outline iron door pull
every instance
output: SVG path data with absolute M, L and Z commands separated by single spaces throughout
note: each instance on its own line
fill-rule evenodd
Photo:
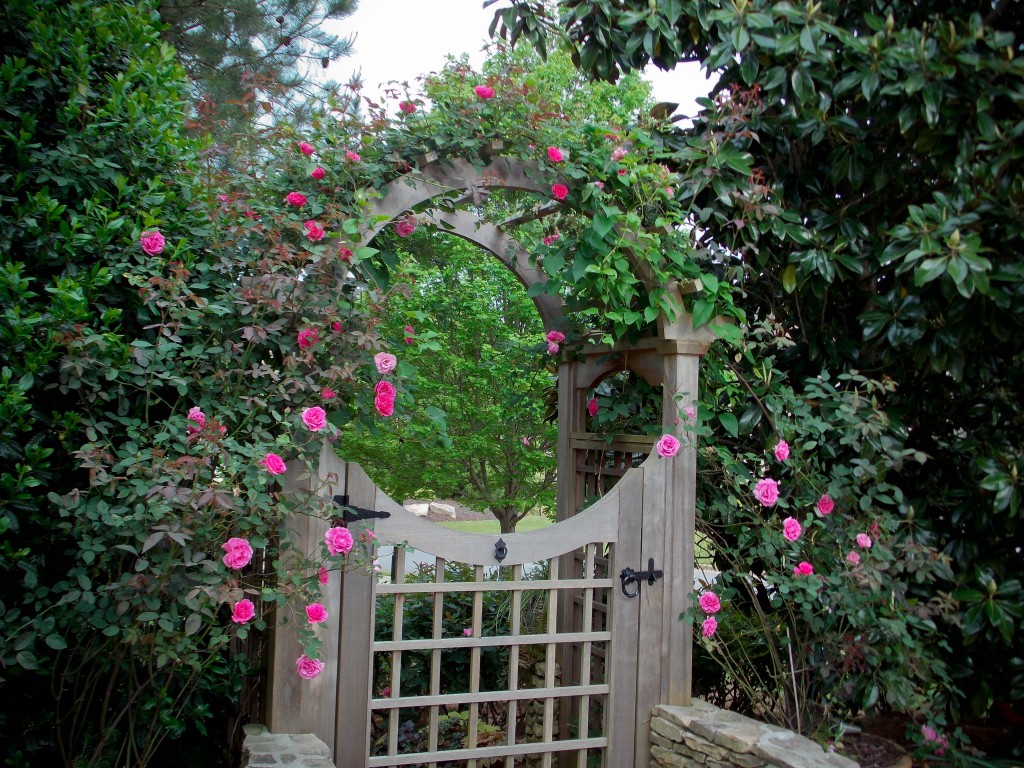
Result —
M 664 574 L 662 570 L 655 570 L 653 557 L 648 559 L 648 569 L 644 571 L 634 571 L 634 569 L 627 567 L 621 571 L 620 576 L 622 593 L 628 598 L 634 598 L 639 595 L 644 579 L 650 587 L 655 584 L 656 580 L 663 578 Z M 627 588 L 631 585 L 635 585 L 635 589 L 631 591 Z

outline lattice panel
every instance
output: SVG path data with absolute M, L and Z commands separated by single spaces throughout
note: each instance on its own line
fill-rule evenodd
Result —
M 560 574 L 559 557 L 526 566 L 503 567 L 463 566 L 435 558 L 407 575 L 407 554 L 398 548 L 393 555 L 392 582 L 377 585 L 377 613 L 375 621 L 373 694 L 371 700 L 371 766 L 491 767 L 572 765 L 587 768 L 589 755 L 600 755 L 607 742 L 601 717 L 574 718 L 567 738 L 558 717 L 580 712 L 601 714 L 605 710 L 609 691 L 602 662 L 610 637 L 600 610 L 613 583 L 607 573 L 607 545 L 593 542 L 576 551 L 579 567 Z M 559 627 L 557 594 L 567 594 L 580 604 L 580 623 L 574 627 Z M 571 671 L 559 668 L 566 647 L 576 648 Z M 481 690 L 481 677 L 494 681 L 493 690 Z

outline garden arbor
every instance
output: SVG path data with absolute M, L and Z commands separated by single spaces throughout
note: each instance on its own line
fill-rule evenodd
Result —
M 428 557 L 434 567 L 430 581 L 407 581 L 406 552 L 396 547 L 390 581 L 379 582 L 373 573 L 351 571 L 324 587 L 324 605 L 340 621 L 321 647 L 328 669 L 313 681 L 295 676 L 294 660 L 302 650 L 287 628 L 275 633 L 268 725 L 277 732 L 314 732 L 331 746 L 339 768 L 436 764 L 455 760 L 470 766 L 495 757 L 508 767 L 526 760 L 584 766 L 597 754 L 604 766 L 648 765 L 648 724 L 654 705 L 690 703 L 691 628 L 679 620 L 693 585 L 695 448 L 686 437 L 677 456 L 663 459 L 652 450 L 656 438 L 637 435 L 599 435 L 586 432 L 586 400 L 591 389 L 606 376 L 628 370 L 663 388 L 662 431 L 682 435 L 683 408 L 696 402 L 699 361 L 714 336 L 709 330 L 694 330 L 686 312 L 672 319 L 661 313 L 655 335 L 627 346 L 584 345 L 578 355 L 561 355 L 558 376 L 558 524 L 542 531 L 498 536 L 456 533 L 416 518 L 380 491 L 357 465 L 341 461 L 326 447 L 317 467 L 288 472 L 290 489 L 335 498 L 365 516 L 348 524 L 356 540 L 371 530 L 378 545 L 404 543 Z M 480 166 L 461 159 L 422 158 L 417 173 L 391 181 L 371 205 L 370 226 L 361 236 L 363 246 L 393 220 L 413 210 L 419 223 L 432 223 L 479 245 L 499 258 L 527 288 L 548 279 L 500 225 L 489 224 L 459 204 L 495 187 L 550 196 L 535 163 L 493 154 Z M 315 552 L 332 522 L 307 516 L 290 524 L 300 552 Z M 471 622 L 457 637 L 443 634 L 445 607 L 460 594 L 472 601 Z M 542 293 L 533 299 L 547 329 L 569 331 L 560 297 Z M 433 612 L 432 630 L 423 638 L 402 630 L 405 609 L 415 603 Z M 464 735 L 457 744 L 446 743 L 442 725 L 452 711 L 464 712 Z M 484 596 L 504 601 L 508 611 L 501 625 L 483 622 Z M 468 663 L 468 690 L 453 690 L 446 683 L 447 666 Z M 481 666 L 501 661 L 489 676 L 501 681 L 501 691 L 481 690 Z M 402 670 L 422 669 L 423 683 L 415 688 Z M 664 287 L 681 307 L 686 285 Z M 429 206 L 441 194 L 457 203 L 450 209 Z M 401 724 L 411 718 L 417 726 L 400 737 Z M 462 564 L 458 577 L 445 565 Z

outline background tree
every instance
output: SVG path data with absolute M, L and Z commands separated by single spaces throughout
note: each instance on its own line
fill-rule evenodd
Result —
M 387 337 L 402 340 L 406 324 L 414 329 L 411 346 L 396 344 L 392 350 L 403 364 L 416 370 L 418 412 L 387 430 L 345 432 L 340 444 L 342 455 L 363 462 L 376 481 L 398 498 L 451 498 L 479 510 L 489 509 L 499 521 L 502 532 L 510 532 L 530 512 L 553 513 L 556 427 L 545 420 L 545 397 L 555 378 L 542 359 L 544 330 L 535 306 L 512 273 L 490 254 L 454 236 L 421 231 L 404 240 L 390 237 L 403 266 L 393 279 L 408 286 L 394 293 L 380 310 Z
M 584 72 L 609 80 L 652 62 L 666 70 L 681 61 L 698 61 L 719 83 L 694 126 L 663 137 L 675 148 L 696 224 L 695 247 L 705 260 L 705 294 L 692 305 L 698 319 L 709 317 L 722 293 L 733 293 L 749 317 L 776 317 L 795 344 L 778 353 L 775 364 L 792 383 L 825 370 L 834 374 L 859 370 L 897 383 L 884 406 L 906 426 L 917 460 L 898 467 L 904 529 L 924 538 L 931 536 L 954 558 L 956 581 L 943 587 L 957 598 L 958 618 L 944 627 L 962 699 L 951 711 L 987 712 L 994 704 L 1024 698 L 1024 671 L 1018 661 L 1006 675 L 1005 658 L 1023 658 L 1020 600 L 1024 450 L 1020 435 L 1024 271 L 1021 266 L 1024 176 L 1021 150 L 1024 10 L 1011 2 L 823 2 L 805 6 L 786 2 L 560 2 L 557 21 L 540 4 L 516 1 L 497 12 L 496 29 L 514 38 L 561 28 Z M 771 443 L 770 416 L 754 401 L 740 416 L 736 432 L 712 440 Z M 711 391 L 712 414 L 734 403 L 716 402 Z

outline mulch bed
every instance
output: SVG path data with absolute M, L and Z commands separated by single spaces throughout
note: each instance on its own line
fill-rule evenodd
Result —
M 840 753 L 855 761 L 863 768 L 888 768 L 899 765 L 909 767 L 911 763 L 907 751 L 889 739 L 871 734 L 862 733 L 860 734 L 848 734 L 843 737 Z

